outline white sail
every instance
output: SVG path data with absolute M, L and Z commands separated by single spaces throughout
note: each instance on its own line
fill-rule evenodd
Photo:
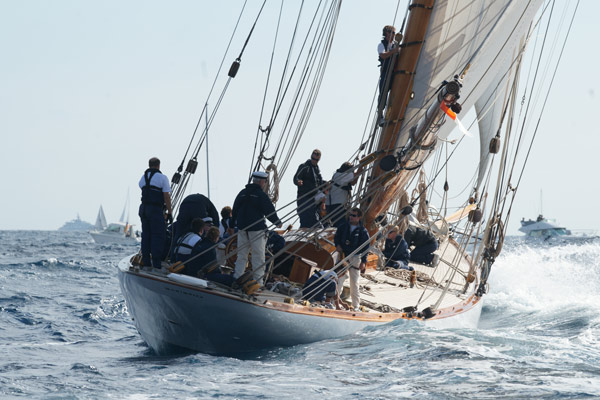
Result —
M 119 222 L 126 223 L 128 224 L 129 220 L 129 189 L 128 191 L 126 201 L 120 217 Z
M 106 218 L 105 217 L 102 206 L 100 206 L 96 221 L 94 226 L 96 230 L 100 231 L 105 229 L 107 226 Z
M 408 131 L 420 118 L 430 100 L 444 80 L 450 80 L 468 67 L 462 81 L 463 85 L 460 101 L 465 112 L 475 105 L 479 98 L 483 98 L 501 77 L 509 76 L 508 70 L 519 53 L 520 40 L 527 32 L 533 19 L 541 4 L 542 0 L 520 1 L 512 0 L 475 2 L 463 0 L 436 2 L 426 37 L 424 47 L 419 59 L 413 87 L 415 98 L 409 102 L 397 146 L 405 145 L 408 137 Z M 438 135 L 443 138 L 448 136 L 456 125 L 447 123 L 440 128 Z

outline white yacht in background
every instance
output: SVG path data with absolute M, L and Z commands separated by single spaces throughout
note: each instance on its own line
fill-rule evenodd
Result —
M 78 216 L 74 219 L 65 223 L 65 224 L 57 230 L 62 231 L 88 231 L 88 230 L 93 228 L 94 227 L 91 223 L 81 220 L 79 214 L 76 215 Z
M 554 219 L 547 219 L 541 214 L 534 220 L 522 218 L 519 230 L 524 233 L 526 239 L 536 239 L 551 243 L 557 240 L 571 241 L 588 240 L 593 240 L 598 238 L 597 232 L 593 230 L 579 230 L 573 231 L 561 225 Z
M 528 237 L 543 238 L 543 239 L 556 236 L 567 236 L 571 235 L 571 231 L 560 225 L 554 220 L 548 219 L 541 214 L 534 220 L 525 220 L 523 217 L 521 221 L 520 220 L 521 226 L 518 230 L 522 232 Z

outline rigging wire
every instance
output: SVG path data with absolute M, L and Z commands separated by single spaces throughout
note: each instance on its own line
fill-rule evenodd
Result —
M 197 131 L 202 119 L 204 113 L 207 107 L 208 101 L 210 98 L 217 81 L 219 75 L 232 42 L 236 32 L 247 3 L 247 0 L 245 0 L 230 38 L 216 73 L 210 90 L 206 100 L 205 105 L 201 114 L 199 117 L 191 138 L 182 160 L 181 163 L 181 167 L 185 162 L 185 160 L 190 149 Z
M 578 0 L 574 9 L 569 26 L 562 45 L 560 54 L 553 72 L 552 78 L 547 91 L 534 132 L 519 176 L 516 186 L 518 188 L 522 179 L 524 171 L 530 155 L 533 144 L 537 135 L 542 116 L 546 106 L 549 96 L 551 88 L 552 89 L 554 80 L 556 76 L 564 51 L 565 47 L 571 31 L 573 24 L 580 2 L 580 0 Z M 514 196 L 511 200 L 509 209 L 508 213 L 510 214 L 514 200 Z
M 210 117 L 207 123 L 203 134 L 200 138 L 194 150 L 193 155 L 189 161 L 196 160 L 210 126 L 211 126 L 222 101 L 232 79 L 235 75 L 232 70 L 238 71 L 234 66 L 239 65 L 241 58 L 250 39 L 267 0 L 264 0 L 262 5 L 240 53 L 234 64 L 230 70 L 228 78 Z M 172 203 L 174 209 L 178 208 L 179 203 L 188 184 L 191 173 L 187 169 L 184 173 L 179 186 L 175 188 L 176 184 L 173 184 L 174 189 Z M 178 169 L 177 175 L 182 171 L 185 160 L 185 156 Z M 203 112 L 199 119 L 194 132 L 193 137 L 195 136 L 197 130 L 203 115 Z M 205 110 L 208 103 L 208 98 L 205 104 Z M 235 28 L 239 23 L 239 18 Z M 193 139 L 191 139 L 190 146 L 193 141 Z M 186 151 L 187 156 L 188 151 Z

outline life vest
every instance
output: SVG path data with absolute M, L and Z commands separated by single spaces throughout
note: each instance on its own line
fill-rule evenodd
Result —
M 193 232 L 189 232 L 180 238 L 177 245 L 175 249 L 175 254 L 179 257 L 186 257 L 191 255 L 193 249 L 203 238 L 197 234 Z
M 145 184 L 142 188 L 142 195 L 141 202 L 146 205 L 164 206 L 164 196 L 161 188 L 150 184 L 151 179 L 156 173 L 160 173 L 159 169 L 152 168 L 148 168 L 144 174 Z
M 380 63 L 380 67 L 381 66 L 385 68 L 388 66 L 385 64 L 389 64 L 389 57 L 386 59 L 381 58 L 381 56 L 379 56 L 378 59 Z M 383 44 L 384 48 L 384 52 L 385 52 L 389 51 L 388 46 L 389 46 L 389 42 L 386 40 L 384 39 L 380 42 Z

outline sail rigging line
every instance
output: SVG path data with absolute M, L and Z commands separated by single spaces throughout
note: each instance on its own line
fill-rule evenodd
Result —
M 181 200 L 187 186 L 190 176 L 194 173 L 187 169 L 181 177 L 181 182 L 176 188 L 173 184 L 172 204 L 174 209 L 174 211 L 176 207 L 178 210 L 178 204 L 180 200 Z M 221 93 L 216 105 L 213 109 L 206 126 L 205 132 L 207 132 L 211 125 L 215 117 L 229 85 L 231 81 L 231 76 L 227 81 L 223 90 Z M 194 155 L 189 161 L 195 161 L 203 143 L 206 137 L 206 133 L 204 133 L 200 139 L 195 149 Z M 188 168 L 190 164 L 188 161 Z
M 527 103 L 523 119 L 521 123 L 520 131 L 518 139 L 516 143 L 516 147 L 514 151 L 516 155 L 519 151 L 524 139 L 526 122 L 528 122 L 527 117 L 532 104 L 533 99 L 532 94 L 536 87 L 539 81 L 538 76 L 546 42 L 550 25 L 552 18 L 555 2 L 553 1 L 545 31 L 533 79 L 533 83 L 530 89 L 529 101 Z M 510 171 L 507 178 L 510 179 L 516 166 L 516 158 L 515 156 Z M 531 140 L 529 150 L 531 149 L 531 146 L 535 137 L 536 130 Z M 523 165 L 525 165 L 530 152 L 528 151 Z M 524 169 L 520 169 L 522 174 Z
M 192 137 L 181 162 L 180 167 L 182 169 L 189 150 L 190 149 L 206 108 L 207 105 L 215 86 L 221 70 L 234 37 L 248 0 L 245 0 L 239 15 L 231 36 L 227 45 L 216 74 L 211 87 L 201 114 L 198 119 L 196 126 L 193 132 Z
M 284 72 L 280 83 L 271 118 L 268 127 L 271 128 L 274 124 L 276 118 L 283 104 L 283 101 L 289 89 L 292 82 L 292 79 L 298 66 L 314 25 L 316 18 L 319 13 L 320 3 L 314 14 L 306 36 L 297 58 L 296 62 L 283 91 L 285 76 L 291 55 L 292 47 L 291 45 L 290 48 Z M 305 62 L 307 65 L 311 65 L 315 52 L 312 52 L 316 38 L 317 38 L 318 27 L 315 31 L 313 39 L 313 44 Z M 300 88 L 304 86 L 304 83 L 308 76 L 306 71 L 311 71 L 305 67 L 298 86 Z M 298 89 L 290 107 L 290 111 L 296 109 L 295 105 L 299 102 Z M 274 159 L 278 153 L 283 135 L 279 139 L 274 155 L 271 159 Z M 281 168 L 282 175 L 286 168 L 285 160 L 284 163 L 279 163 Z M 321 10 L 321 21 L 316 25 L 321 25 L 322 16 L 326 9 Z M 288 119 L 282 130 L 285 131 L 286 127 L 289 122 L 289 115 Z M 266 148 L 261 151 L 266 151 Z
M 283 9 L 284 0 L 282 0 L 279 13 L 271 55 L 263 97 L 255 142 L 255 146 L 251 160 L 251 164 L 256 154 L 258 142 L 261 132 L 266 133 L 265 143 L 260 152 L 254 168 L 251 166 L 251 170 L 258 170 L 262 157 L 272 126 L 272 120 L 263 131 L 261 127 L 261 123 L 265 108 L 271 74 L 275 53 Z M 302 1 L 291 40 L 281 80 L 283 82 L 289 61 L 299 24 L 300 18 L 304 4 L 304 1 Z M 281 82 L 275 102 L 277 102 L 281 88 L 282 83 Z
M 550 84 L 549 84 L 548 88 L 533 135 L 529 147 L 527 151 L 526 156 L 515 187 L 515 191 L 517 190 L 520 184 L 521 180 L 523 176 L 524 170 L 529 158 L 532 147 L 538 132 L 540 122 L 548 100 L 551 88 L 553 87 L 553 83 L 564 52 L 564 50 L 572 28 L 574 19 L 579 6 L 580 1 L 578 0 L 574 9 L 568 29 L 564 39 L 560 54 L 555 66 Z M 514 200 L 514 195 L 510 203 L 508 214 L 509 216 Z
M 203 134 L 200 138 L 195 148 L 193 157 L 189 161 L 197 160 L 198 155 L 207 133 L 214 119 L 227 90 L 232 79 L 237 71 L 234 67 L 237 63 L 238 67 L 241 60 L 241 58 L 250 39 L 267 0 L 265 0 L 262 5 L 260 10 L 248 35 L 240 53 L 234 64 L 230 70 L 228 78 L 210 117 L 207 123 Z M 177 181 L 181 180 L 181 184 L 173 191 L 174 195 L 172 200 L 173 208 L 178 210 L 178 204 L 182 197 L 188 182 L 189 182 L 189 176 L 191 172 L 185 171 L 182 178 L 179 174 L 183 168 L 184 159 L 180 165 L 176 174 L 179 175 Z M 202 113 L 195 128 L 193 136 L 194 137 L 196 133 L 203 115 L 205 113 Z M 176 186 L 178 184 L 173 182 L 172 186 Z M 239 17 L 236 25 L 236 29 L 239 22 Z M 207 109 L 206 105 L 208 101 L 208 98 L 204 108 Z M 230 44 L 233 37 L 233 34 L 230 41 Z M 231 72 L 235 69 L 234 73 Z M 193 142 L 193 138 L 190 144 Z M 188 152 L 186 151 L 186 157 Z
M 325 23 L 321 24 L 325 10 L 322 11 L 321 18 L 318 25 L 322 25 L 320 34 L 318 34 L 318 27 L 315 33 L 299 83 L 295 93 L 279 139 L 274 153 L 276 158 L 282 148 L 288 148 L 287 155 L 283 156 L 283 161 L 279 163 L 281 168 L 281 173 L 284 174 L 291 160 L 291 156 L 296 150 L 306 127 L 308 118 L 312 112 L 321 84 L 331 49 L 340 9 L 341 2 L 333 2 L 326 16 Z M 308 93 L 308 99 L 299 118 L 300 120 L 296 125 L 294 136 L 290 138 L 292 127 L 297 117 L 300 108 L 295 106 L 305 95 L 308 85 L 305 83 L 315 67 L 317 65 L 314 75 L 312 87 Z M 314 59 L 321 51 L 320 60 L 315 64 Z M 282 103 L 281 101 L 274 115 L 279 113 Z M 307 44 L 308 34 L 302 48 L 301 53 Z M 291 76 L 285 91 L 287 92 L 291 83 Z M 327 34 L 322 33 L 328 28 Z M 298 64 L 301 54 L 299 54 L 297 64 Z M 286 144 L 291 140 L 290 145 Z

